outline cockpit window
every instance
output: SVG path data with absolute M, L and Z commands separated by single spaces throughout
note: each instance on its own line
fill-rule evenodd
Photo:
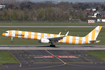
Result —
M 4 33 L 9 33 L 7 31 Z

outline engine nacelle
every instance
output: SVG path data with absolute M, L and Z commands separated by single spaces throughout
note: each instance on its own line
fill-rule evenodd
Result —
M 42 39 L 38 41 L 41 43 L 50 43 L 50 40 L 46 38 L 42 38 Z

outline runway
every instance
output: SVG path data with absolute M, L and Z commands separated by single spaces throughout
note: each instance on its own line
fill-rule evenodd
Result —
M 74 70 L 100 70 L 98 69 L 104 70 L 105 68 L 105 61 L 99 59 L 88 54 L 87 53 L 88 51 L 99 50 L 105 50 L 105 46 L 78 46 L 74 45 L 68 46 L 61 46 L 59 45 L 55 47 L 43 46 L 23 46 L 25 45 L 21 46 L 11 46 L 1 45 L 0 47 L 0 51 L 6 51 L 11 52 L 14 56 L 20 63 L 18 64 L 4 64 L 4 65 L 0 67 L 0 70 L 43 70 L 41 69 L 46 70 Z
M 101 45 L 97 46 L 91 45 L 80 46 L 76 46 L 72 45 L 72 46 L 67 45 L 69 46 L 63 45 L 65 46 L 59 46 L 59 45 L 55 47 L 46 46 L 42 46 L 38 45 L 39 46 L 26 46 L 28 45 L 24 46 L 25 45 L 17 46 L 19 45 L 15 46 L 10 45 L 12 46 L 2 45 L 0 47 L 0 50 L 46 50 L 44 49 L 49 50 L 105 50 L 105 46 L 99 46 Z
M 95 70 L 93 69 L 98 70 L 100 69 L 103 70 L 105 69 L 105 62 L 88 54 L 86 53 L 89 51 L 84 50 L 86 51 L 79 51 L 81 50 L 76 51 L 72 50 L 7 50 L 10 52 L 17 58 L 18 61 L 19 59 L 20 64 L 4 64 L 4 65 L 0 67 L 0 70 L 43 70 L 41 69 L 46 70 L 65 70 L 63 69 L 68 70 Z M 57 56 L 74 56 L 79 58 L 61 58 Z M 47 58 L 34 58 L 37 57 L 43 57 L 41 56 L 46 56 Z M 49 58 L 47 57 L 50 56 L 54 56 L 53 58 Z
M 1 27 L 38 27 L 36 28 L 45 27 L 43 28 L 50 27 L 97 27 L 95 26 L 0 26 Z M 103 27 L 105 27 L 104 25 Z

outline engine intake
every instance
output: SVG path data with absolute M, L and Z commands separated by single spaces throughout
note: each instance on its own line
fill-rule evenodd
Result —
M 42 38 L 42 39 L 38 41 L 41 43 L 50 43 L 50 40 L 46 38 Z

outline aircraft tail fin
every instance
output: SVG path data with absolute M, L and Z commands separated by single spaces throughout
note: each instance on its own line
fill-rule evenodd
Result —
M 85 38 L 91 41 L 94 40 L 92 41 L 96 40 L 97 37 L 102 27 L 103 26 L 98 26 L 94 29 L 90 32 L 90 33 L 85 36 Z

